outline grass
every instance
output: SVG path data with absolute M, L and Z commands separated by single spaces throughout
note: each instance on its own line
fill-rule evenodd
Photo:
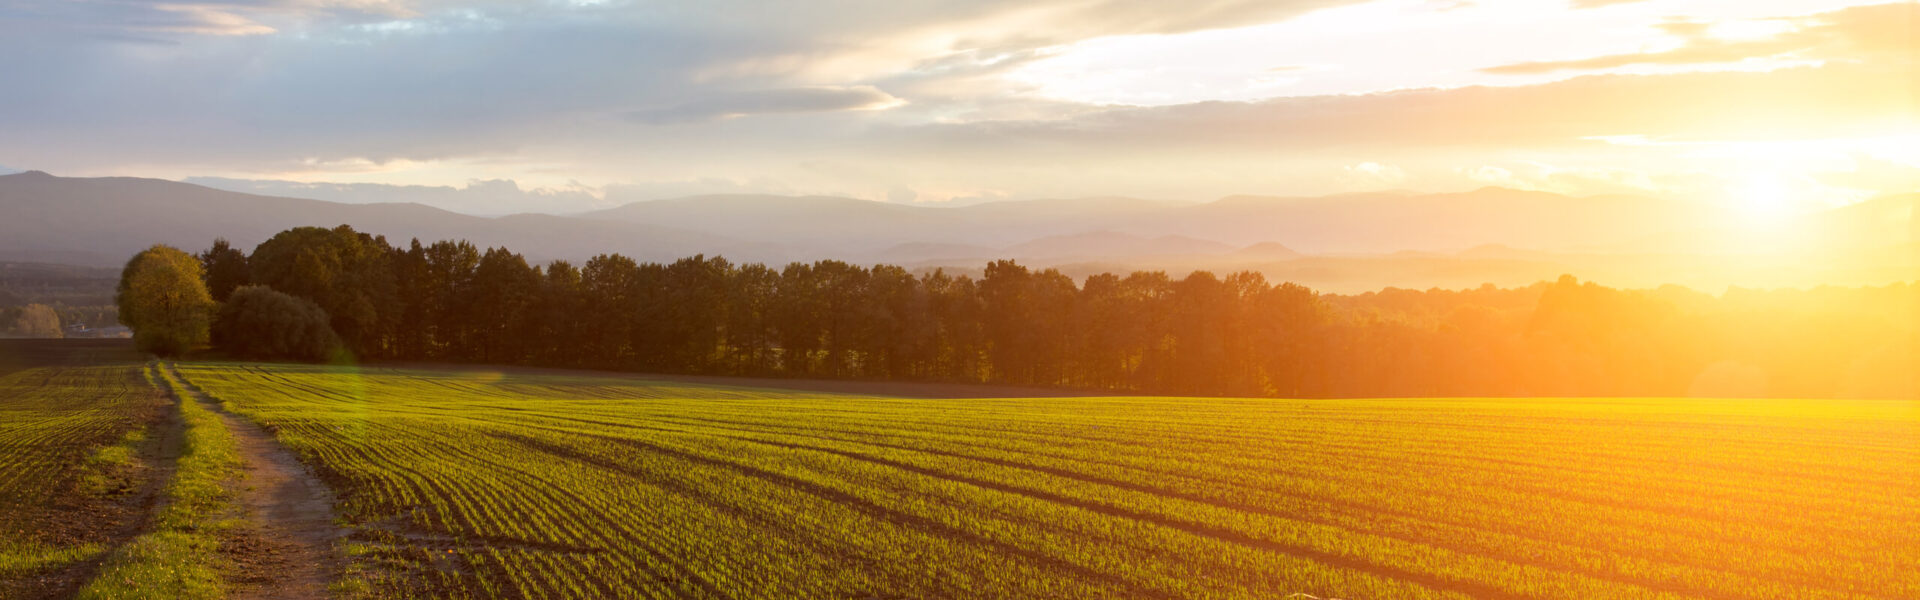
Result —
M 96 558 L 104 552 L 104 546 L 94 543 L 58 546 L 29 541 L 9 540 L 0 543 L 0 578 L 15 577 Z
M 1920 409 L 1912 402 L 1638 399 L 1257 400 L 1198 398 L 901 399 L 668 383 L 629 378 L 189 363 L 182 375 L 234 410 L 264 425 L 334 486 L 353 531 L 351 575 L 334 589 L 349 597 L 726 598 L 1271 598 L 1302 594 L 1326 598 L 1920 598 L 1920 440 Z
M 228 484 L 239 475 L 240 462 L 234 439 L 217 415 L 188 397 L 181 385 L 157 365 L 147 372 L 157 384 L 173 390 L 184 425 L 184 450 L 164 491 L 164 503 L 148 531 L 109 553 L 95 577 L 77 595 L 80 600 L 101 599 L 166 598 L 186 600 L 224 598 L 223 563 L 218 551 L 220 532 L 231 526 L 233 508 Z

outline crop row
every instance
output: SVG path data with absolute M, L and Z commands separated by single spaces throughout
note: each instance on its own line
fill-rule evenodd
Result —
M 367 574 L 385 568 L 374 595 L 438 593 L 491 597 L 960 597 L 1271 598 L 1301 592 L 1323 597 L 1648 598 L 1902 598 L 1920 596 L 1920 576 L 1903 567 L 1920 559 L 1920 413 L 1903 403 L 1649 400 L 1250 400 L 1193 398 L 913 399 L 852 396 L 587 377 L 243 365 L 182 365 L 186 378 L 267 427 L 339 489 Z

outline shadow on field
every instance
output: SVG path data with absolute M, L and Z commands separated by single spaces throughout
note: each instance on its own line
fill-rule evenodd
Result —
M 53 366 L 87 366 L 144 362 L 145 357 L 136 350 L 130 338 L 86 338 L 82 339 L 0 339 L 0 375 L 33 368 Z
M 1108 394 L 1067 389 L 955 383 L 879 381 L 664 374 L 553 368 L 437 363 L 402 362 L 398 363 L 368 363 L 368 367 L 464 372 L 499 373 L 509 375 L 552 375 L 673 382 L 704 385 L 770 389 L 841 394 L 933 399 L 946 398 L 1022 398 L 1103 396 Z

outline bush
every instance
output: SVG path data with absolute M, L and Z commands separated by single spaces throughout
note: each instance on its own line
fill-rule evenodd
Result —
M 279 292 L 265 286 L 252 285 L 237 288 L 229 297 L 220 313 L 214 329 L 214 344 L 239 358 L 310 360 L 327 360 L 340 349 L 340 340 L 330 327 L 328 315 L 314 302 Z

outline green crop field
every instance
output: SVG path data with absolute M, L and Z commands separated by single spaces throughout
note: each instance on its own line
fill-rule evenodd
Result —
M 350 596 L 548 598 L 1282 598 L 1298 592 L 1324 598 L 1917 598 L 1920 589 L 1920 410 L 1911 402 L 1622 399 L 1311 400 L 1154 398 L 913 399 L 738 388 L 572 375 L 182 363 L 181 378 L 269 429 L 334 488 L 350 529 L 348 574 L 334 591 Z
M 36 368 L 0 376 L 0 597 L 28 597 L 69 586 L 76 574 L 67 572 L 101 556 L 116 540 L 128 534 L 139 519 L 137 503 L 150 475 L 136 450 L 159 418 L 165 402 L 136 365 L 110 366 Z

